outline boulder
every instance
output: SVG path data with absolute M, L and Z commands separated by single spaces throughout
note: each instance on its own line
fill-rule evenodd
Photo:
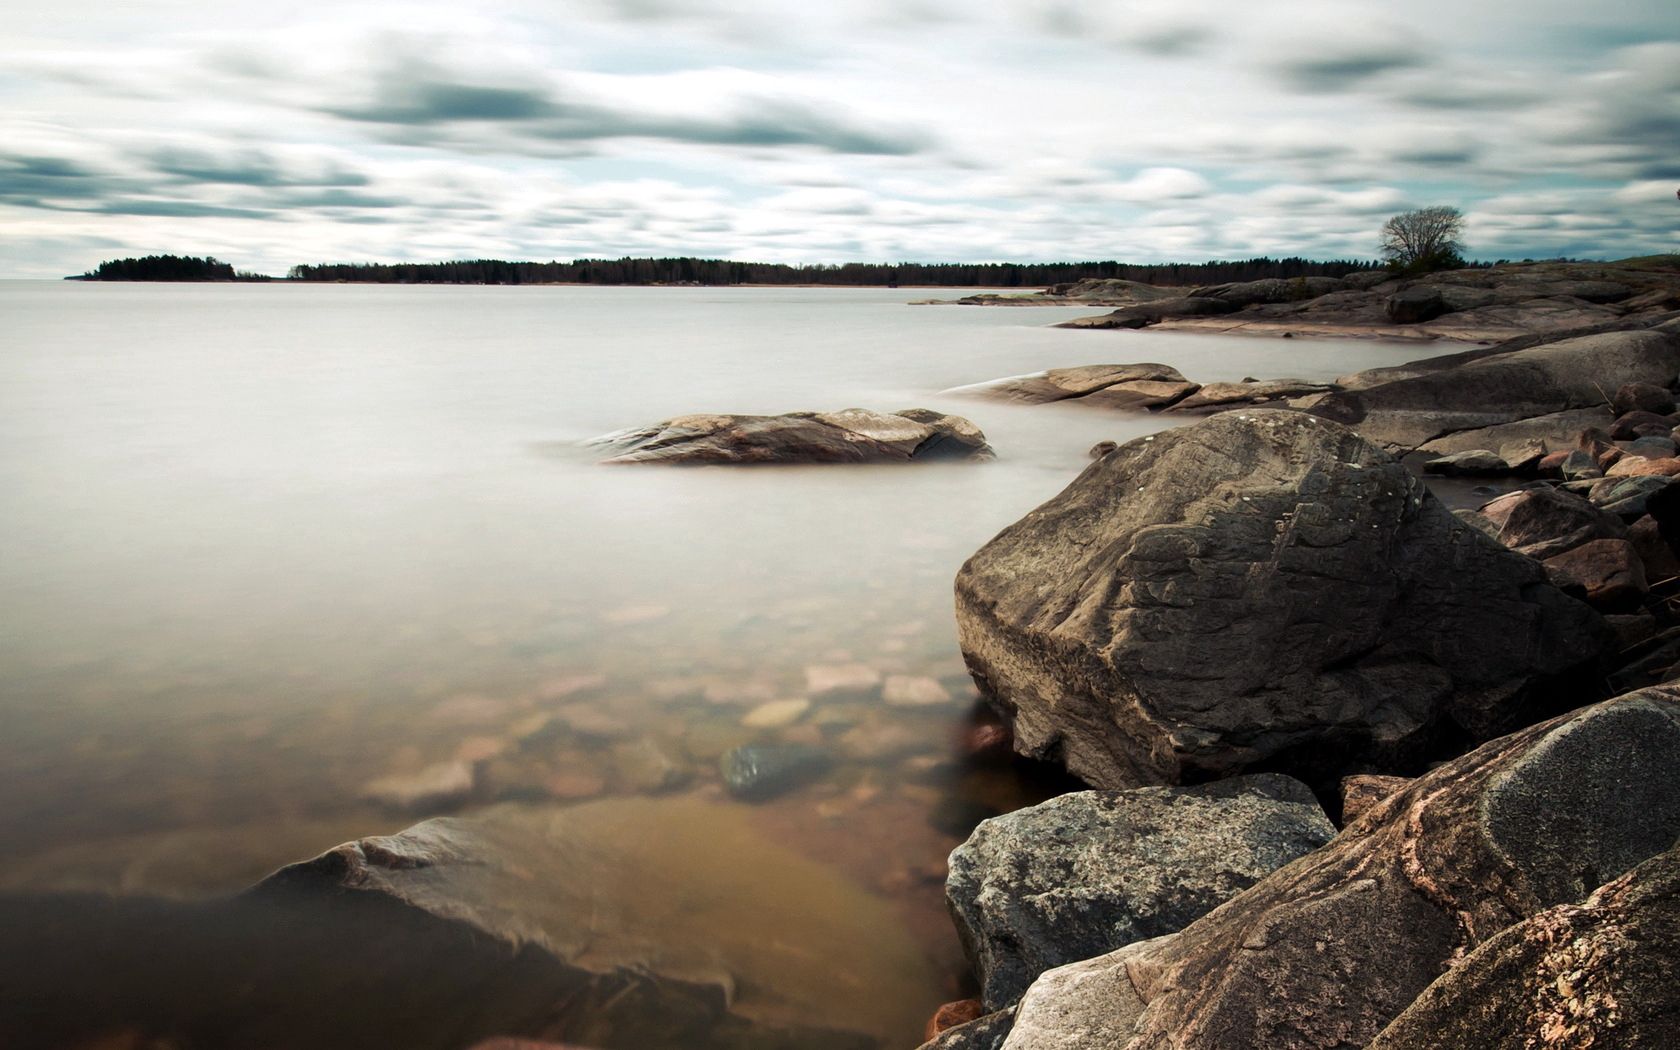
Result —
M 1680 338 L 1656 331 L 1618 331 L 1561 340 L 1521 350 L 1482 356 L 1451 367 L 1424 372 L 1362 389 L 1330 393 L 1309 411 L 1356 428 L 1367 438 L 1391 448 L 1413 449 L 1445 434 L 1604 404 L 1602 390 L 1632 382 L 1665 382 L 1680 371 Z
M 1192 394 L 1172 405 L 1170 410 L 1177 412 L 1209 412 L 1248 407 L 1329 392 L 1336 388 L 1326 384 L 1297 379 L 1205 384 Z
M 1366 1046 L 1438 979 L 1451 979 L 1456 960 L 1552 909 L 1581 902 L 1597 889 L 1673 847 L 1680 830 L 1680 692 L 1656 688 L 1620 697 L 1499 739 L 1432 771 L 1376 806 L 1324 848 L 1281 869 L 1183 931 L 1044 973 L 1021 1000 L 1006 1050 L 1033 1050 L 1086 1045 L 1128 1050 L 1170 1046 L 1183 1050 L 1290 1050 Z M 1584 988 L 1615 976 L 1608 963 L 1582 958 Z
M 1503 449 L 1509 445 L 1530 442 L 1541 442 L 1550 451 L 1561 450 L 1570 446 L 1570 437 L 1587 428 L 1607 426 L 1612 417 L 1601 406 L 1549 414 L 1513 422 L 1455 432 L 1427 442 L 1420 446 L 1420 451 L 1441 455 L 1475 449 Z
M 946 1029 L 923 1045 L 917 1050 L 1001 1050 L 1013 1022 L 1014 1013 L 1012 1009 L 992 1013 Z
M 1540 912 L 1489 939 L 1432 984 L 1370 1043 L 1368 1050 L 1478 1050 L 1525 1045 L 1659 1050 L 1673 1044 L 1680 1027 L 1680 850 L 1668 850 L 1598 889 L 1582 905 L 1565 904 Z
M 1597 506 L 1628 521 L 1632 521 L 1647 513 L 1652 499 L 1676 484 L 1676 478 L 1660 475 L 1648 475 L 1620 478 L 1604 478 L 1593 482 L 1587 497 Z
M 710 414 L 677 417 L 649 427 L 612 433 L 586 443 L 609 452 L 603 463 L 732 464 L 901 462 L 940 459 L 990 460 L 993 454 L 982 432 L 965 418 L 919 409 L 890 414 L 848 408 L 838 412 L 757 416 Z
M 1544 563 L 1548 575 L 1555 584 L 1568 591 L 1581 593 L 1588 603 L 1601 610 L 1623 612 L 1637 608 L 1648 589 L 1643 565 L 1632 543 L 1626 539 L 1597 539 L 1546 559 Z
M 1449 311 L 1450 307 L 1439 289 L 1425 285 L 1414 285 L 1395 292 L 1384 300 L 1385 314 L 1392 323 L 1405 325 L 1422 323 L 1433 319 Z
M 1455 477 L 1470 476 L 1497 476 L 1511 473 L 1511 468 L 1498 453 L 1483 449 L 1476 449 L 1451 454 L 1427 461 L 1423 465 L 1424 473 Z
M 1627 530 L 1619 517 L 1601 510 L 1580 496 L 1543 484 L 1508 493 L 1484 505 L 1479 512 L 1495 526 L 1494 538 L 1510 549 L 1538 560 L 1543 560 L 1596 539 L 1619 539 L 1627 536 Z
M 1121 308 L 1109 314 L 1093 317 L 1079 318 L 1056 325 L 1061 328 L 1141 328 L 1162 320 L 1174 318 L 1216 316 L 1231 313 L 1239 308 L 1234 304 L 1217 298 L 1188 296 L 1160 300 Z
M 1347 288 L 1347 284 L 1342 279 L 1318 276 L 1309 276 L 1290 279 L 1272 278 L 1243 282 L 1236 282 L 1196 288 L 1189 293 L 1190 297 L 1215 299 L 1240 307 L 1262 304 L 1292 302 L 1307 300 Z
M 1662 533 L 1660 524 L 1653 516 L 1647 515 L 1638 519 L 1628 530 L 1628 538 L 1633 544 L 1645 569 L 1647 580 L 1654 584 L 1680 576 L 1680 557 L 1668 539 Z
M 1640 410 L 1663 417 L 1676 411 L 1676 404 L 1673 393 L 1665 387 L 1650 383 L 1626 383 L 1617 389 L 1611 401 L 1612 410 L 1619 416 Z
M 833 759 L 824 749 L 807 745 L 748 745 L 729 750 L 720 761 L 720 771 L 729 794 L 744 800 L 760 801 L 779 795 L 818 778 L 827 771 Z
M 1645 411 L 1636 410 L 1621 414 L 1613 421 L 1607 433 L 1612 440 L 1630 440 L 1647 436 L 1670 436 L 1675 426 L 1674 420 L 1668 416 Z
M 984 696 L 1012 720 L 1017 751 L 1058 761 L 1093 786 L 1115 788 L 1226 776 L 1262 763 L 1312 779 L 1340 774 L 1360 755 L 1390 764 L 1415 759 L 1439 729 L 1486 738 L 1571 673 L 1591 668 L 1608 636 L 1600 617 L 1547 584 L 1539 564 L 1503 549 L 1456 519 L 1396 460 L 1349 430 L 1301 412 L 1233 412 L 1128 443 L 1089 466 L 1065 491 L 998 535 L 965 563 L 956 580 L 958 636 L 970 670 Z
M 1497 453 L 1498 457 L 1505 462 L 1510 472 L 1526 475 L 1532 475 L 1538 472 L 1541 463 L 1548 454 L 1548 449 L 1544 440 L 1531 438 L 1524 440 L 1509 442 L 1500 446 Z
M 1342 822 L 1344 826 L 1353 823 L 1380 802 L 1408 786 L 1413 778 L 1365 774 L 1344 777 L 1341 787 L 1342 811 Z
M 1285 776 L 1269 774 L 1234 778 L 1198 787 L 1075 792 L 983 822 L 951 855 L 945 896 L 968 956 L 981 983 L 982 1001 L 989 1012 L 1012 1005 L 1042 971 L 1178 930 L 1284 864 L 1328 842 L 1336 832 L 1306 786 Z
M 1198 384 L 1190 382 L 1173 367 L 1153 363 L 1097 365 L 1055 369 L 956 388 L 944 392 L 951 395 L 980 396 L 1030 403 L 1040 403 L 1076 399 L 1084 403 L 1119 409 L 1148 409 L 1172 403 L 1197 390 Z
M 1669 457 L 1661 458 L 1649 458 L 1629 453 L 1605 470 L 1605 476 L 1609 478 L 1647 476 L 1671 477 L 1680 474 L 1680 458 Z

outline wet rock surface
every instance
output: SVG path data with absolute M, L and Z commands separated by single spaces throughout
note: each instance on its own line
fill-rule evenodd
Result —
M 1496 740 L 1421 777 L 1375 807 L 1328 846 L 1280 870 L 1183 931 L 1045 973 L 1022 999 L 1006 1048 L 1016 1050 L 1090 1044 L 1135 1050 L 1158 1045 L 1225 1050 L 1367 1045 L 1438 981 L 1455 981 L 1454 961 L 1469 952 L 1469 978 L 1486 973 L 1478 949 L 1498 959 L 1502 933 L 1566 958 L 1577 942 L 1562 943 L 1545 936 L 1551 910 L 1580 903 L 1602 885 L 1634 872 L 1586 910 L 1627 898 L 1641 883 L 1658 887 L 1651 898 L 1671 897 L 1670 859 L 1642 871 L 1637 866 L 1671 849 L 1680 833 L 1680 694 L 1667 688 L 1629 694 Z M 1639 979 L 1671 971 L 1674 942 L 1624 942 Z M 1574 988 L 1551 987 L 1562 998 L 1591 1004 L 1593 984 L 1614 981 L 1614 971 L 1592 968 Z M 1503 1008 L 1517 1014 L 1532 1004 L 1545 1013 L 1547 990 L 1537 1002 L 1506 994 Z M 1658 1016 L 1672 1000 L 1666 990 L 1656 996 Z M 1527 970 L 1508 975 L 1521 984 L 1535 980 Z M 1475 1013 L 1456 1019 L 1475 1031 Z
M 1011 717 L 1018 752 L 1055 760 L 1097 787 L 1125 787 L 1236 773 L 1263 761 L 1314 779 L 1356 756 L 1399 765 L 1412 761 L 1442 729 L 1486 739 L 1568 675 L 1591 667 L 1609 637 L 1597 615 L 1547 583 L 1540 565 L 1500 548 L 1453 517 L 1397 461 L 1346 429 L 1298 412 L 1234 412 L 1125 445 L 1092 464 L 1064 492 L 1004 531 L 967 562 L 956 579 L 958 627 L 965 658 L 984 695 Z
M 982 431 L 964 418 L 917 408 L 891 414 L 853 408 L 827 413 L 792 413 L 774 416 L 703 414 L 678 417 L 643 428 L 616 432 L 591 440 L 588 445 L 607 454 L 602 463 L 731 464 L 904 462 L 943 459 L 985 460 L 993 457 Z
M 1077 792 L 983 822 L 951 858 L 945 897 L 981 984 L 983 1004 L 991 1011 L 1011 1006 L 1043 970 L 1109 952 L 1130 943 L 1177 931 L 1278 867 L 1328 842 L 1335 832 L 1305 784 L 1274 774 L 1234 778 L 1200 787 Z

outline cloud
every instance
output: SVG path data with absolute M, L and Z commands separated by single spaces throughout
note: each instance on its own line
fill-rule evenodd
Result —
M 1424 57 L 1415 48 L 1402 44 L 1386 46 L 1371 45 L 1322 54 L 1310 54 L 1277 62 L 1274 68 L 1286 85 L 1299 92 L 1315 94 L 1339 93 L 1359 88 L 1385 73 L 1415 68 L 1424 64 Z

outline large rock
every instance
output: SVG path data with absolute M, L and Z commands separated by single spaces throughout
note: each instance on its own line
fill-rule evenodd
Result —
M 1591 666 L 1609 635 L 1598 615 L 1549 585 L 1539 564 L 1507 551 L 1460 522 L 1393 458 L 1347 429 L 1299 412 L 1229 412 L 1184 428 L 1130 442 L 1093 463 L 1065 491 L 1002 532 L 967 562 L 956 579 L 958 629 L 966 661 L 983 694 L 1012 719 L 1018 752 L 1059 761 L 1095 787 L 1129 787 L 1227 775 L 1264 762 L 1314 781 L 1347 771 L 1357 757 L 1398 765 L 1417 759 L 1438 730 L 1486 738 L 1524 715 L 1561 675 Z
M 916 408 L 892 414 L 853 408 L 830 413 L 793 413 L 775 416 L 708 414 L 677 417 L 651 426 L 604 435 L 587 443 L 610 453 L 603 463 L 735 464 L 900 462 L 939 459 L 990 459 L 992 452 L 979 428 L 964 418 Z
M 1342 279 L 1320 276 L 1310 276 L 1290 279 L 1273 278 L 1200 287 L 1189 291 L 1189 297 L 1215 299 L 1240 307 L 1266 303 L 1277 303 L 1303 301 L 1345 289 L 1347 285 Z
M 1626 538 L 1628 530 L 1619 517 L 1602 510 L 1580 496 L 1543 483 L 1503 495 L 1480 508 L 1480 513 L 1495 526 L 1494 537 L 1504 546 L 1535 559 L 1544 560 L 1594 540 Z
M 1198 787 L 1076 792 L 984 822 L 951 855 L 945 895 L 970 961 L 981 981 L 983 1004 L 991 1012 L 1013 1004 L 1043 970 L 1109 952 L 1132 942 L 1175 932 L 1280 866 L 1328 842 L 1335 831 L 1306 786 L 1285 776 L 1269 774 L 1234 778 Z
M 1420 323 L 1431 320 L 1453 309 L 1439 289 L 1424 285 L 1415 285 L 1396 292 L 1384 300 L 1384 307 L 1387 318 L 1394 323 L 1406 325 Z
M 1045 973 L 1022 999 L 1006 1050 L 1085 1046 L 1133 1050 L 1169 1046 L 1183 1050 L 1280 1050 L 1365 1046 L 1466 955 L 1548 910 L 1580 902 L 1598 888 L 1673 846 L 1680 833 L 1680 693 L 1655 689 L 1625 696 L 1513 734 L 1433 771 L 1375 807 L 1328 846 L 1283 868 L 1181 932 Z M 1558 992 L 1568 1000 L 1619 980 L 1614 957 L 1583 955 Z M 1546 939 L 1544 918 L 1532 938 L 1562 961 L 1576 945 Z M 1673 941 L 1650 946 L 1624 945 L 1630 956 L 1672 957 Z M 1505 1030 L 1510 1039 L 1535 1033 L 1521 1027 Z
M 1300 379 L 1282 379 L 1278 380 L 1235 383 L 1209 383 L 1172 406 L 1172 411 L 1193 412 L 1212 412 L 1284 401 L 1289 399 L 1331 392 L 1335 387 Z
M 1597 891 L 1581 905 L 1567 904 L 1543 911 L 1490 939 L 1435 982 L 1369 1044 L 1369 1050 L 1519 1050 L 1533 1045 L 1628 1050 L 1672 1047 L 1680 1033 L 1680 849 L 1655 856 Z
M 1054 369 L 956 388 L 946 394 L 982 396 L 1031 403 L 1042 403 L 1074 399 L 1111 408 L 1146 409 L 1173 403 L 1198 389 L 1198 384 L 1187 381 L 1179 371 L 1169 366 L 1151 363 L 1096 365 Z
M 1607 392 L 1627 383 L 1667 383 L 1680 371 L 1680 338 L 1656 331 L 1620 331 L 1563 340 L 1516 351 L 1482 356 L 1451 368 L 1429 371 L 1362 389 L 1330 393 L 1310 410 L 1315 414 L 1355 427 L 1367 438 L 1391 448 L 1411 450 L 1445 434 L 1511 422 L 1545 414 L 1603 405 Z

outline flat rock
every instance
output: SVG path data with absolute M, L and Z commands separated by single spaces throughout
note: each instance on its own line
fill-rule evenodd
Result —
M 1609 638 L 1600 617 L 1548 584 L 1539 564 L 1500 547 L 1459 521 L 1392 457 L 1345 428 L 1296 411 L 1233 412 L 1127 444 L 1091 464 L 1065 491 L 1001 533 L 965 563 L 956 580 L 959 641 L 982 695 L 1013 721 L 1015 748 L 1024 755 L 1060 761 L 1092 786 L 1125 787 L 1228 775 L 1264 762 L 1309 779 L 1342 775 L 1360 754 L 1381 762 L 1407 761 L 1443 725 L 1485 739 L 1568 673 L 1589 669 Z
M 1042 403 L 1086 398 L 1117 386 L 1139 393 L 1149 389 L 1164 394 L 1187 387 L 1195 389 L 1176 368 L 1158 363 L 1136 363 L 1132 364 L 1093 365 L 1053 369 L 1025 375 L 1004 378 L 945 391 L 947 395 L 978 396 L 1028 403 Z
M 1627 530 L 1619 517 L 1602 510 L 1583 497 L 1548 485 L 1536 485 L 1503 495 L 1480 508 L 1481 515 L 1494 525 L 1493 537 L 1504 546 L 1532 558 L 1543 560 L 1594 540 L 1626 538 Z
M 1484 449 L 1475 449 L 1450 454 L 1427 461 L 1422 465 L 1425 473 L 1456 477 L 1475 476 L 1499 476 L 1511 473 L 1511 468 L 1498 453 Z
M 1626 539 L 1596 539 L 1546 559 L 1544 563 L 1548 575 L 1556 585 L 1570 591 L 1579 591 L 1588 603 L 1603 611 L 1626 612 L 1637 608 L 1648 589 L 1643 563 L 1631 542 Z
M 1376 806 L 1327 846 L 1281 869 L 1178 933 L 1044 973 L 1022 999 L 1006 1049 L 1032 1050 L 1081 1045 L 1130 1050 L 1169 1046 L 1185 1050 L 1292 1050 L 1366 1046 L 1462 957 L 1548 910 L 1580 903 L 1600 887 L 1673 847 L 1680 830 L 1680 693 L 1654 688 L 1617 698 L 1502 738 L 1430 772 Z M 1580 988 L 1614 975 L 1607 960 L 1585 960 Z
M 1676 478 L 1661 475 L 1615 478 L 1603 478 L 1593 482 L 1587 496 L 1597 506 L 1628 521 L 1634 520 L 1646 513 L 1653 498 L 1676 484 Z
M 950 691 L 935 678 L 930 676 L 888 675 L 885 680 L 882 689 L 882 698 L 887 705 L 903 707 L 933 706 L 949 704 L 952 699 Z
M 1285 401 L 1295 398 L 1328 393 L 1336 388 L 1330 385 L 1297 379 L 1237 383 L 1206 383 L 1196 392 L 1172 405 L 1171 412 L 1213 412 Z
M 801 719 L 811 709 L 811 701 L 805 698 L 790 698 L 761 704 L 749 711 L 742 719 L 742 725 L 751 728 L 782 728 L 793 724 Z
M 1011 1006 L 1043 970 L 1105 953 L 1133 942 L 1175 932 L 1282 865 L 1328 842 L 1335 831 L 1305 784 L 1274 774 L 1234 778 L 1198 787 L 1076 792 L 984 822 L 951 855 L 945 895 L 969 959 L 980 979 L 987 1012 Z
M 775 416 L 708 414 L 677 417 L 645 428 L 615 432 L 587 443 L 608 453 L 602 463 L 735 464 L 900 462 L 939 459 L 989 459 L 993 455 L 981 431 L 965 418 L 919 409 L 888 414 L 853 408 L 830 413 L 793 413 Z
M 1419 447 L 1420 452 L 1444 455 L 1475 449 L 1503 450 L 1508 445 L 1539 441 L 1549 452 L 1574 448 L 1574 437 L 1585 428 L 1606 426 L 1613 419 L 1602 406 L 1547 414 L 1525 419 L 1452 433 L 1427 442 Z

